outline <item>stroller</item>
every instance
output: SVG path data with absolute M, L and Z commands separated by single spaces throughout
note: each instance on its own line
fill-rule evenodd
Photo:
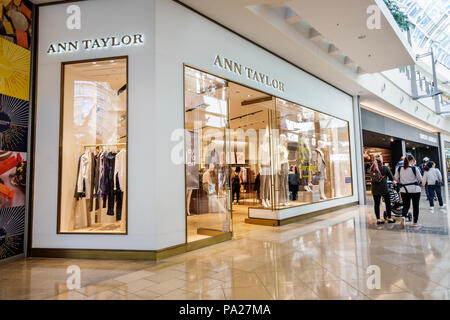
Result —
M 387 181 L 387 186 L 388 184 L 390 202 L 391 206 L 391 210 L 392 214 L 396 217 L 401 217 L 402 215 L 403 204 L 401 200 L 401 198 L 399 194 L 399 187 L 398 185 L 394 185 L 392 181 Z M 412 219 L 412 214 L 408 211 L 407 217 L 410 222 Z M 384 211 L 384 218 L 387 219 L 387 213 L 388 212 Z

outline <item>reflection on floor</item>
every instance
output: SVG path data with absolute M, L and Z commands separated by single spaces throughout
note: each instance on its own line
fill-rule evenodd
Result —
M 8 264 L 0 267 L 0 299 L 262 299 L 450 299 L 450 243 L 448 233 L 449 209 L 431 212 L 423 198 L 419 222 L 424 227 L 417 229 L 408 224 L 406 230 L 397 230 L 398 224 L 376 225 L 372 206 L 356 206 L 281 227 L 270 227 L 247 225 L 238 222 L 244 217 L 245 207 L 236 209 L 233 240 L 156 262 L 140 261 L 103 261 L 60 259 L 29 259 Z M 70 265 L 78 265 L 82 271 L 82 289 L 69 291 L 66 287 L 66 268 Z M 367 283 L 367 267 L 377 265 L 381 272 L 380 288 L 368 288 Z M 438 228 L 444 232 L 428 232 L 431 228 Z

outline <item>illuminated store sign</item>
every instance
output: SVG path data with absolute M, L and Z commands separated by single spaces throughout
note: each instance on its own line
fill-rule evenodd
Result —
M 217 55 L 214 60 L 214 65 L 219 68 L 223 70 L 227 70 L 241 76 L 245 77 L 250 80 L 254 81 L 261 84 L 273 89 L 283 92 L 285 91 L 285 85 L 282 81 L 272 78 L 268 75 L 249 67 L 227 58 L 223 58 Z
M 437 143 L 437 139 L 434 137 L 430 136 L 420 133 L 419 135 L 420 139 L 427 141 L 434 142 L 432 143 Z
M 59 42 L 50 44 L 47 51 L 47 54 L 61 54 L 74 52 L 82 50 L 93 50 L 118 47 L 119 48 L 123 47 L 138 46 L 144 44 L 144 38 L 143 34 L 134 34 L 132 35 L 126 35 L 119 37 L 113 36 L 105 37 L 64 42 Z

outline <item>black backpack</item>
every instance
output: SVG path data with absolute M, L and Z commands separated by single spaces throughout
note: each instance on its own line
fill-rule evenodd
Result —
M 383 181 L 384 177 L 378 170 L 374 169 L 371 172 L 371 176 L 372 182 L 377 183 L 381 183 L 379 182 Z
M 416 169 L 418 169 L 414 166 L 409 166 L 409 168 L 411 168 L 415 176 L 416 176 Z M 397 169 L 398 175 L 400 180 L 400 171 L 402 167 L 403 166 L 399 166 Z

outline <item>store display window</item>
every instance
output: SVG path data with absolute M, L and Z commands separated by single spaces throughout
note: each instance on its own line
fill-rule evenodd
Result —
M 62 63 L 62 99 L 60 120 L 59 192 L 58 215 L 58 233 L 69 233 L 127 234 L 127 111 L 128 91 L 127 77 L 128 61 L 126 56 L 104 59 Z
M 301 204 L 306 204 L 353 195 L 349 139 L 349 126 L 348 122 L 299 105 L 282 99 L 276 98 L 276 128 L 273 135 L 274 143 L 274 164 L 276 162 L 274 204 L 277 208 L 289 207 Z
M 249 208 L 276 210 L 349 196 L 353 194 L 348 122 L 201 71 L 185 66 L 185 140 L 186 162 L 186 205 L 188 242 L 230 231 L 231 215 L 236 225 L 247 217 Z

